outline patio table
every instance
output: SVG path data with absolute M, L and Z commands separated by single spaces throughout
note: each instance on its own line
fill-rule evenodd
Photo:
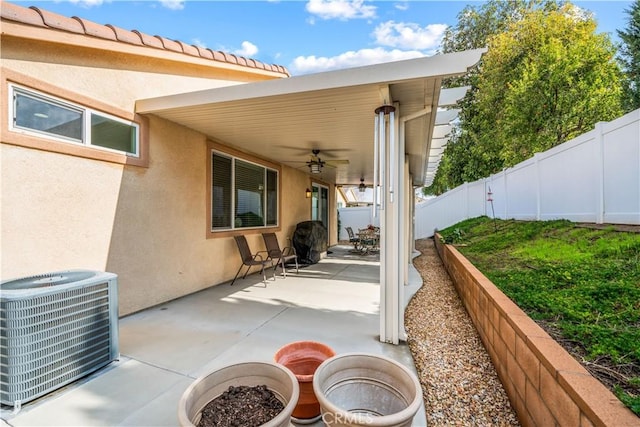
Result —
M 360 240 L 361 252 L 366 253 L 379 250 L 379 244 L 380 238 L 379 229 L 359 229 L 359 232 L 357 234 Z

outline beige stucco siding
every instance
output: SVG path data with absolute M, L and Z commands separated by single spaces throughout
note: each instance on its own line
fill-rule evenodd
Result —
M 205 136 L 170 122 L 151 117 L 150 124 L 152 145 L 149 169 L 125 168 L 120 190 L 107 269 L 121 275 L 121 311 L 128 313 L 149 305 L 153 305 L 232 279 L 240 265 L 238 251 L 232 237 L 207 239 L 206 193 L 209 189 L 206 173 L 207 152 Z M 281 206 L 286 206 L 281 215 L 282 231 L 277 234 L 283 247 L 298 222 L 308 219 L 309 215 L 306 199 L 297 195 L 304 195 L 306 175 L 285 166 L 282 172 Z M 259 231 L 247 231 L 247 239 L 253 251 L 265 250 Z
M 151 143 L 149 168 L 126 167 L 121 183 L 106 270 L 119 274 L 121 313 L 127 313 L 180 296 L 219 282 L 222 276 L 213 275 L 214 265 L 211 261 L 216 244 L 205 239 L 206 162 L 205 137 L 189 130 L 165 121 L 151 118 L 149 127 Z
M 116 214 L 123 167 L 110 163 L 79 160 L 75 157 L 1 144 L 0 149 L 0 189 L 1 193 L 0 216 L 2 227 L 0 278 L 4 279 L 71 268 L 85 268 L 103 270 L 107 262 L 112 228 Z
M 166 62 L 153 58 L 126 55 L 116 52 L 100 51 L 84 48 L 61 45 L 52 50 L 50 45 L 43 42 L 30 42 L 28 50 L 18 40 L 10 38 L 2 38 L 2 66 L 28 76 L 44 80 L 48 83 L 60 88 L 90 97 L 128 111 L 133 111 L 137 99 L 187 92 L 242 83 L 234 79 L 247 79 L 228 70 L 217 70 L 196 65 Z
M 2 280 L 67 269 L 82 268 L 113 272 L 118 275 L 120 315 L 126 315 L 231 279 L 240 265 L 240 259 L 232 236 L 208 238 L 206 231 L 208 221 L 206 200 L 210 184 L 207 175 L 207 136 L 156 116 L 148 116 L 145 127 L 148 143 L 148 161 L 145 167 L 83 156 L 73 151 L 47 150 L 45 138 L 34 146 L 21 145 L 2 139 L 0 146 L 0 220 L 2 224 L 0 244 L 0 276 Z M 43 88 L 55 88 L 55 94 L 91 108 L 106 107 L 133 116 L 136 99 L 240 83 L 252 79 L 251 73 L 197 64 L 180 64 L 170 60 L 34 41 L 27 43 L 2 35 L 2 73 L 30 88 L 35 81 Z M 282 165 L 281 175 L 280 228 L 277 232 L 282 246 L 288 243 L 297 223 L 310 219 L 310 203 L 303 193 L 310 184 L 307 174 Z M 254 251 L 265 249 L 259 231 L 247 231 L 249 243 Z M 3 137 L 8 134 L 7 114 L 2 116 Z M 6 83 L 3 79 L 1 96 L 7 106 Z M 256 75 L 254 80 L 264 80 L 266 75 Z
M 278 235 L 280 242 L 284 242 L 287 238 L 291 238 L 294 234 L 297 223 L 310 220 L 311 204 L 311 200 L 305 198 L 306 189 L 311 187 L 311 182 L 309 176 L 297 170 L 283 165 L 282 176 L 282 191 L 281 216 L 283 224 L 282 230 Z
M 70 268 L 86 268 L 118 273 L 120 314 L 125 315 L 231 279 L 241 263 L 232 237 L 206 239 L 206 194 L 208 190 L 206 172 L 206 137 L 181 126 L 151 116 L 149 122 L 151 146 L 149 168 L 132 167 L 2 144 L 2 204 L 0 211 L 2 222 L 2 279 L 17 277 Z M 304 189 L 309 186 L 306 175 L 292 168 L 282 167 L 281 231 L 277 233 L 282 246 L 287 244 L 296 224 L 309 218 L 309 200 L 304 198 Z M 254 251 L 264 249 L 261 235 L 248 234 L 248 241 Z

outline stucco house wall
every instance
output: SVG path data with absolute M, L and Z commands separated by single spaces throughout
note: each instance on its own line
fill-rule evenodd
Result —
M 85 151 L 41 141 L 26 144 L 8 132 L 8 114 L 1 117 L 2 141 L 0 148 L 0 219 L 2 224 L 0 274 L 2 280 L 64 269 L 83 268 L 118 273 L 120 315 L 125 315 L 230 280 L 241 262 L 232 236 L 209 238 L 206 233 L 207 223 L 208 159 L 207 136 L 155 116 L 139 117 L 134 115 L 136 99 L 287 76 L 282 73 L 207 60 L 182 54 L 21 24 L 3 20 L 1 101 L 3 114 L 9 102 L 7 88 L 10 81 L 73 101 L 141 120 L 147 152 L 138 165 L 116 157 L 88 158 Z M 276 231 L 282 245 L 291 236 L 296 223 L 310 219 L 310 201 L 303 196 L 310 183 L 309 177 L 300 171 L 280 164 L 280 227 Z M 244 231 L 253 250 L 263 250 L 261 231 Z

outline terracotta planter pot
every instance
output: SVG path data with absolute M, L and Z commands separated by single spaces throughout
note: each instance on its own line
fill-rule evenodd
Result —
M 298 383 L 292 372 L 281 365 L 270 362 L 247 362 L 228 366 L 206 374 L 197 379 L 185 390 L 178 404 L 178 422 L 181 427 L 194 427 L 200 422 L 202 409 L 212 400 L 224 393 L 231 386 L 251 386 L 266 385 L 286 407 L 279 414 L 269 422 L 265 423 L 260 427 L 285 427 L 290 426 L 291 414 L 298 399 L 299 391 Z
M 316 369 L 327 359 L 334 356 L 335 352 L 331 348 L 324 344 L 313 341 L 298 341 L 286 345 L 277 351 L 274 357 L 276 362 L 286 367 L 293 372 L 298 381 L 300 392 L 298 402 L 293 411 L 292 417 L 300 422 L 316 420 L 320 415 L 320 406 L 313 389 L 313 379 Z

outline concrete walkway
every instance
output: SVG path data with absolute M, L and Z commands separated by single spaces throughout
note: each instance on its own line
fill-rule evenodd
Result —
M 313 340 L 325 343 L 338 352 L 365 352 L 387 356 L 415 370 L 410 350 L 406 344 L 396 346 L 379 342 L 379 259 L 374 255 L 361 256 L 350 253 L 350 246 L 335 246 L 328 257 L 317 264 L 309 266 L 263 285 L 260 275 L 254 274 L 231 285 L 223 284 L 120 319 L 120 359 L 97 373 L 26 405 L 16 415 L 7 407 L 2 407 L 2 418 L 6 426 L 177 426 L 177 403 L 184 390 L 198 376 L 226 365 L 249 360 L 271 360 L 280 347 L 292 341 Z M 414 426 L 426 426 L 423 408 L 414 419 Z

